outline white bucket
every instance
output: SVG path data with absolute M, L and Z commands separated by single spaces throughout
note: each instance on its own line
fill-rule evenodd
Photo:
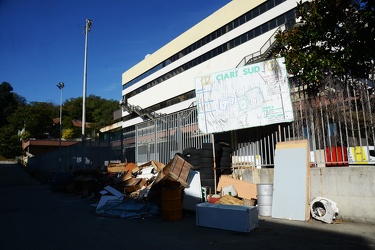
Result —
M 257 199 L 257 204 L 260 205 L 272 205 L 272 202 L 273 196 L 268 196 L 262 195 L 264 196 L 258 196 Z
M 271 216 L 272 210 L 273 190 L 273 184 L 257 184 L 257 197 L 258 211 L 260 216 Z
M 265 195 L 269 195 L 267 196 L 271 195 L 272 197 L 273 193 L 273 184 L 257 184 L 257 194 L 258 196 Z
M 272 206 L 270 205 L 258 205 L 258 211 L 259 215 L 264 216 L 271 216 L 272 214 Z

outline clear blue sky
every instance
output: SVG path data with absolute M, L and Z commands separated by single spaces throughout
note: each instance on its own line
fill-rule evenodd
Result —
M 229 2 L 231 0 L 193 0 L 187 1 L 165 0 L 161 1 L 153 0 L 138 1 L 114 0 L 0 0 L 0 83 L 5 81 L 11 84 L 14 92 L 26 98 L 28 102 L 34 101 L 60 103 L 60 91 L 56 85 L 60 82 L 64 82 L 63 101 L 67 99 L 81 97 L 83 92 L 84 53 L 85 37 L 83 33 L 86 17 L 94 22 L 89 33 L 87 84 L 87 96 L 91 94 L 107 99 L 121 100 L 121 74 L 144 58 L 146 54 L 150 54 L 203 19 Z

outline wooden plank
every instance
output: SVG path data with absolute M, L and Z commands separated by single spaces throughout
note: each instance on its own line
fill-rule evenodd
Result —
M 244 205 L 244 201 L 237 198 L 229 195 L 226 195 L 222 197 L 217 201 L 216 200 L 215 204 L 219 204 L 236 205 Z
M 301 140 L 299 141 L 281 142 L 277 143 L 275 153 L 274 180 L 273 188 L 272 217 L 294 220 L 310 220 L 310 215 L 309 203 L 310 197 L 310 163 L 309 155 L 310 157 L 308 142 L 307 140 Z
M 232 178 L 227 175 L 222 175 L 219 180 L 218 186 L 217 187 L 217 191 L 221 192 L 222 188 L 224 188 L 230 185 L 233 185 L 236 190 L 238 194 L 238 197 L 251 200 L 252 198 L 255 199 L 257 198 L 257 185 L 255 184 L 236 179 Z

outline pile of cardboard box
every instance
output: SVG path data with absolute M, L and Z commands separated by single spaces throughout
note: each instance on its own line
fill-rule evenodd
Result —
M 168 220 L 179 220 L 182 216 L 163 216 L 167 213 L 175 213 L 177 209 L 163 209 L 163 203 L 162 191 L 169 187 L 179 188 L 183 190 L 182 205 L 176 208 L 190 209 L 196 212 L 196 222 L 197 226 L 210 227 L 245 232 L 249 232 L 258 226 L 258 209 L 254 206 L 257 196 L 257 186 L 254 184 L 235 179 L 228 175 L 221 176 L 218 184 L 216 193 L 207 195 L 207 197 L 202 197 L 202 190 L 199 178 L 199 172 L 192 169 L 192 166 L 179 155 L 177 154 L 167 165 L 154 161 L 138 166 L 134 164 L 110 164 L 107 168 L 107 172 L 115 173 L 118 175 L 114 181 L 113 188 L 109 186 L 105 187 L 101 193 L 101 197 L 96 209 L 97 214 L 101 215 L 125 217 L 134 216 L 147 216 L 153 213 L 161 213 L 153 206 L 147 206 L 144 201 L 151 201 L 151 203 L 162 209 L 163 218 L 168 218 Z M 179 202 L 179 192 L 169 193 L 168 199 L 171 199 L 174 203 Z M 176 199 L 169 196 L 176 193 Z M 134 204 L 134 200 L 140 201 Z

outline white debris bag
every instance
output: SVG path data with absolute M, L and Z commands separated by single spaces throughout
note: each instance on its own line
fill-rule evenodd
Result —
M 321 197 L 315 197 L 310 204 L 310 208 L 312 217 L 318 220 L 320 220 L 326 223 L 332 223 L 336 218 L 339 212 L 339 210 L 336 203 L 333 201 L 327 198 Z

